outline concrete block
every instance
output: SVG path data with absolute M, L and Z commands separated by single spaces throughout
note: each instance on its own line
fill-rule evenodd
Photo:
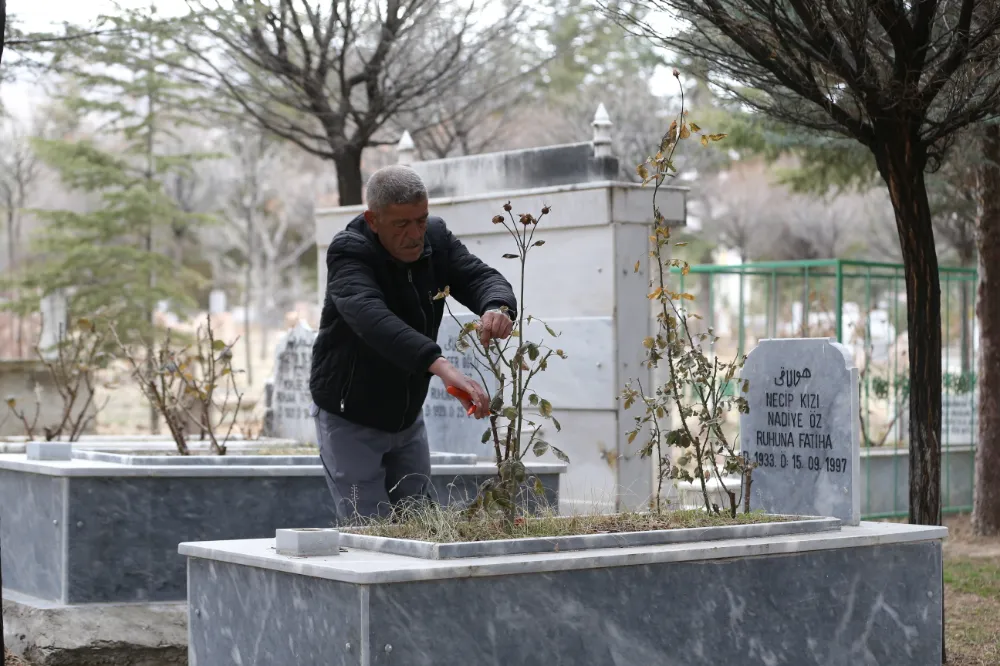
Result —
M 276 530 L 275 545 L 276 552 L 281 555 L 298 556 L 320 556 L 339 555 L 339 530 L 327 528 L 292 528 Z
M 5 590 L 3 600 L 4 636 L 6 647 L 14 654 L 37 666 L 182 666 L 188 664 L 187 603 L 143 603 L 66 605 L 46 602 Z
M 71 460 L 72 454 L 72 442 L 28 442 L 26 446 L 26 452 L 28 460 Z

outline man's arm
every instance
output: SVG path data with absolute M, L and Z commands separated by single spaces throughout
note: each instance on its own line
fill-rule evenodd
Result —
M 436 342 L 408 325 L 388 308 L 384 295 L 376 280 L 372 269 L 362 258 L 346 253 L 334 252 L 332 245 L 327 257 L 328 271 L 327 292 L 344 320 L 363 341 L 392 363 L 405 370 L 415 374 L 426 373 L 434 361 L 442 356 L 442 350 Z
M 449 249 L 449 271 L 448 282 L 451 294 L 460 302 L 480 317 L 489 310 L 505 306 L 512 319 L 516 316 L 517 302 L 512 287 L 502 274 L 472 254 L 460 240 L 452 234 L 450 230 L 445 231 Z

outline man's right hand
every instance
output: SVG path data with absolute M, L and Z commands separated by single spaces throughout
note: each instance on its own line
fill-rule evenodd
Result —
M 471 405 L 475 406 L 474 416 L 479 420 L 489 415 L 490 398 L 480 384 L 462 373 L 452 364 L 443 357 L 439 357 L 429 366 L 429 371 L 440 378 L 446 387 L 454 387 L 463 391 L 472 398 Z M 460 400 L 467 411 L 471 404 L 464 400 Z

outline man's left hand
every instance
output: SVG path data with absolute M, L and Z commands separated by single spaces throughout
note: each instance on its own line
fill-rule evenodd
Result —
M 487 346 L 492 339 L 506 339 L 511 333 L 513 329 L 513 323 L 508 315 L 500 311 L 491 310 L 487 312 L 483 315 L 479 329 L 480 340 L 484 347 Z

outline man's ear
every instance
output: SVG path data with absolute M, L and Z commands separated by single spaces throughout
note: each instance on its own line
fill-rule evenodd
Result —
M 364 213 L 364 217 L 371 230 L 377 234 L 376 220 L 377 222 L 376 214 L 370 210 L 366 210 Z

